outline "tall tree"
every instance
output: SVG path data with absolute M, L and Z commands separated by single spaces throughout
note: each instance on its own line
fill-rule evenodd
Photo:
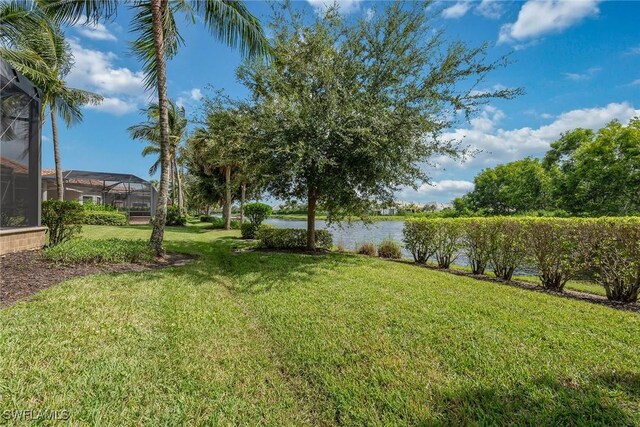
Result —
M 170 145 L 169 149 L 170 175 L 172 180 L 176 183 L 177 189 L 173 195 L 177 200 L 180 211 L 184 212 L 183 190 L 178 161 L 179 150 L 186 135 L 187 127 L 187 121 L 184 107 L 179 107 L 173 100 L 168 100 L 168 117 L 169 137 Z M 128 131 L 133 139 L 143 140 L 150 143 L 142 149 L 142 156 L 154 155 L 159 156 L 149 169 L 149 173 L 152 175 L 156 173 L 160 167 L 161 162 L 160 155 L 161 151 L 159 117 L 159 107 L 158 103 L 151 103 L 148 107 L 140 110 L 147 118 L 145 122 L 128 127 Z
M 12 64 L 12 66 L 28 78 L 42 90 L 42 117 L 44 122 L 47 107 L 51 123 L 56 177 L 56 187 L 58 200 L 64 200 L 64 188 L 61 161 L 57 117 L 61 117 L 68 127 L 79 122 L 83 119 L 81 105 L 96 104 L 102 101 L 102 96 L 90 92 L 69 87 L 64 80 L 73 65 L 73 58 L 69 44 L 65 41 L 64 36 L 59 26 L 42 14 L 29 15 L 29 10 L 22 7 L 20 3 L 13 2 L 0 4 L 0 16 L 4 16 L 10 22 L 14 22 L 16 28 L 23 28 L 18 32 L 11 32 L 12 27 L 5 22 L 0 33 L 5 35 L 3 40 L 7 43 L 0 48 L 0 55 Z M 21 11 L 27 15 L 20 15 Z
M 255 106 L 256 135 L 261 145 L 261 156 L 269 166 L 263 173 L 269 178 L 268 192 L 281 199 L 306 200 L 308 205 L 307 232 L 307 249 L 315 249 L 315 217 L 318 204 L 324 205 L 330 222 L 348 215 L 365 216 L 375 201 L 392 202 L 394 192 L 404 186 L 416 186 L 430 179 L 423 166 L 435 155 L 457 156 L 462 150 L 457 142 L 444 140 L 440 135 L 455 122 L 456 113 L 472 115 L 480 105 L 493 98 L 510 98 L 518 94 L 519 90 L 480 91 L 476 88 L 487 74 L 508 63 L 504 57 L 490 63 L 486 59 L 487 45 L 470 48 L 460 42 L 448 43 L 432 21 L 436 16 L 429 2 L 392 2 L 377 4 L 373 13 L 353 24 L 345 23 L 334 6 L 321 16 L 305 16 L 285 4 L 283 11 L 274 5 L 273 33 L 274 37 L 273 62 L 248 61 L 239 69 L 239 78 L 250 89 Z
M 160 142 L 160 159 L 161 173 L 156 214 L 154 218 L 150 243 L 158 255 L 164 255 L 163 242 L 169 184 L 170 150 L 167 89 L 166 61 L 174 56 L 183 40 L 176 25 L 175 15 L 184 14 L 190 22 L 202 22 L 210 31 L 213 36 L 228 45 L 239 49 L 242 54 L 252 57 L 268 54 L 269 46 L 258 20 L 248 10 L 243 2 L 238 0 L 182 0 L 178 1 L 160 0 L 137 0 L 131 5 L 134 15 L 132 19 L 131 28 L 138 38 L 132 43 L 132 50 L 143 63 L 147 87 L 156 89 L 158 97 Z M 36 0 L 39 5 L 58 20 L 74 23 L 84 18 L 94 21 L 113 15 L 117 11 L 118 0 L 79 0 L 71 1 L 49 0 Z

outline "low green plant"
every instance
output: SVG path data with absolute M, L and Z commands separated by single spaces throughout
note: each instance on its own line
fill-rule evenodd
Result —
M 104 210 L 85 210 L 83 216 L 82 220 L 83 224 L 92 225 L 111 225 L 118 226 L 127 225 L 128 221 L 127 216 L 125 213 L 113 210 L 112 211 Z
M 258 230 L 256 237 L 260 240 L 263 247 L 271 249 L 304 249 L 306 246 L 306 229 L 281 228 L 267 227 L 263 225 Z M 326 230 L 316 230 L 315 234 L 316 248 L 328 250 L 332 248 L 333 242 L 331 233 Z
M 66 241 L 53 247 L 47 248 L 44 252 L 44 258 L 60 263 L 69 264 L 122 263 L 137 263 L 154 261 L 154 253 L 147 241 L 141 240 L 126 240 L 114 238 L 107 239 L 93 240 L 79 238 Z
M 241 224 L 240 229 L 241 233 L 241 237 L 244 239 L 255 239 L 256 233 L 259 227 L 256 227 L 253 223 L 249 222 L 246 222 Z
M 401 259 L 402 253 L 400 244 L 391 239 L 385 239 L 378 245 L 377 250 L 378 256 L 382 258 L 391 259 Z
M 224 229 L 225 227 L 225 222 L 224 218 L 218 217 L 211 217 L 211 228 L 216 229 Z M 239 221 L 231 219 L 230 223 L 231 229 L 239 229 L 241 225 Z
M 434 255 L 437 248 L 437 244 L 436 236 L 438 229 L 438 223 L 436 219 L 417 218 L 405 221 L 403 229 L 403 241 L 406 247 L 411 253 L 416 263 L 424 264 L 430 257 Z
M 484 274 L 486 267 L 489 263 L 492 241 L 488 228 L 488 222 L 482 218 L 466 218 L 461 220 L 462 226 L 462 232 L 461 243 L 462 249 L 467 258 L 473 274 L 480 275 Z
M 41 219 L 42 225 L 47 227 L 48 241 L 48 246 L 55 246 L 70 239 L 81 231 L 81 224 L 83 220 L 83 207 L 76 201 L 70 201 L 49 200 L 42 202 Z
M 507 280 L 511 280 L 514 272 L 523 265 L 527 252 L 527 247 L 521 220 L 507 217 L 496 217 L 492 218 L 487 218 L 488 223 L 488 227 L 487 231 L 491 240 L 489 259 L 495 276 Z
M 106 205 L 98 204 L 92 201 L 87 201 L 82 204 L 82 206 L 84 211 L 112 212 L 116 211 L 118 210 L 114 207 L 110 205 Z
M 437 220 L 438 226 L 435 235 L 435 252 L 434 252 L 439 268 L 443 268 L 448 269 L 453 261 L 456 259 L 458 252 L 461 248 L 463 229 L 462 224 L 457 218 L 445 218 Z
M 272 213 L 272 207 L 266 204 L 258 202 L 253 203 L 249 203 L 244 206 L 244 214 L 249 221 L 257 227 L 261 225 L 263 221 L 269 217 Z
M 180 210 L 178 206 L 172 206 L 167 206 L 166 226 L 183 226 L 187 224 L 187 219 L 185 215 L 181 214 Z
M 376 256 L 376 247 L 374 243 L 368 242 L 364 242 L 357 246 L 356 251 L 357 254 L 365 255 L 370 256 Z

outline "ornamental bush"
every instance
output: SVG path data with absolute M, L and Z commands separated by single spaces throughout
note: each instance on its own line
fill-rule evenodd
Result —
M 467 258 L 473 274 L 480 275 L 484 274 L 490 258 L 492 240 L 488 228 L 488 222 L 483 218 L 470 218 L 466 219 L 461 219 L 462 232 L 461 241 L 462 250 Z
M 377 250 L 378 256 L 382 258 L 393 259 L 401 259 L 402 253 L 400 244 L 390 239 L 384 239 L 378 246 Z
M 587 220 L 587 232 L 583 233 L 581 238 L 588 243 L 588 250 L 587 265 L 594 269 L 596 282 L 604 286 L 608 299 L 625 303 L 636 302 L 640 293 L 640 217 L 628 217 L 626 218 L 602 218 Z
M 88 225 L 109 225 L 118 226 L 127 225 L 128 223 L 127 214 L 118 211 L 96 210 L 87 210 L 85 209 L 82 222 Z
M 461 245 L 463 231 L 462 224 L 458 219 L 452 218 L 443 218 L 445 219 L 436 220 L 438 224 L 435 235 L 435 252 L 434 252 L 439 268 L 449 268 L 451 264 L 456 258 Z
M 405 221 L 403 229 L 403 241 L 407 249 L 411 252 L 415 262 L 422 264 L 426 263 L 429 258 L 434 255 L 437 248 L 437 243 L 436 236 L 439 225 L 439 221 L 435 219 L 430 219 L 420 218 L 418 219 L 410 219 Z
M 81 231 L 81 224 L 83 220 L 83 207 L 76 201 L 70 201 L 49 200 L 42 202 L 41 221 L 42 225 L 47 227 L 48 239 L 48 246 L 54 246 L 68 240 Z
M 515 270 L 522 267 L 527 252 L 526 241 L 523 231 L 522 223 L 520 219 L 501 217 L 487 218 L 488 224 L 488 232 L 491 240 L 489 256 L 489 260 L 495 276 L 507 280 L 511 280 Z
M 266 227 L 262 224 L 255 235 L 260 240 L 263 247 L 271 249 L 302 249 L 306 248 L 306 230 L 302 229 L 282 228 Z M 316 230 L 315 234 L 316 248 L 330 250 L 333 245 L 333 241 L 331 233 L 326 230 Z
M 147 241 L 139 240 L 128 240 L 113 238 L 107 239 L 91 240 L 80 238 L 67 241 L 54 247 L 46 249 L 44 253 L 45 258 L 59 263 L 68 264 L 109 263 L 134 263 L 151 262 L 154 258 L 154 252 Z
M 538 218 L 523 218 L 521 222 L 527 251 L 527 262 L 536 270 L 544 288 L 556 291 L 562 291 L 567 281 L 575 277 L 584 267 L 585 255 L 583 251 L 584 246 L 581 242 L 582 235 L 581 231 L 585 229 L 585 221 L 578 219 Z
M 356 251 L 357 254 L 365 255 L 370 256 L 376 256 L 376 247 L 374 243 L 369 242 L 365 242 L 357 246 Z
M 172 206 L 167 206 L 166 225 L 169 226 L 185 226 L 187 222 L 187 219 L 185 215 L 182 215 L 178 206 L 170 205 Z
M 256 202 L 254 203 L 250 203 L 245 205 L 243 210 L 245 216 L 249 221 L 251 223 L 258 227 L 262 224 L 263 221 L 269 217 L 272 213 L 272 206 L 262 203 Z
M 256 233 L 259 227 L 257 227 L 253 224 L 250 222 L 246 222 L 241 224 L 240 228 L 241 234 L 242 239 L 255 239 L 256 235 Z

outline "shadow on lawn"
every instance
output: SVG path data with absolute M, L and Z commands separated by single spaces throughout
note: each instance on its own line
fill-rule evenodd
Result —
M 470 424 L 489 425 L 591 425 L 632 426 L 636 421 L 631 416 L 632 408 L 625 408 L 627 412 L 610 397 L 620 390 L 616 386 L 606 387 L 601 378 L 596 377 L 593 382 L 577 383 L 570 379 L 561 380 L 547 377 L 541 377 L 509 389 L 493 387 L 447 391 L 440 402 L 445 406 L 439 419 L 445 425 L 457 425 Z
M 357 257 L 342 254 L 330 253 L 314 255 L 285 252 L 264 252 L 251 250 L 256 244 L 233 237 L 225 236 L 206 243 L 200 242 L 179 241 L 174 247 L 180 251 L 195 254 L 200 254 L 202 258 L 187 268 L 175 270 L 175 274 L 191 276 L 195 283 L 210 281 L 214 276 L 226 277 L 234 280 L 225 281 L 225 286 L 233 292 L 252 294 L 273 291 L 285 291 L 298 284 L 308 283 L 310 279 L 319 275 L 325 274 L 338 267 L 358 263 Z

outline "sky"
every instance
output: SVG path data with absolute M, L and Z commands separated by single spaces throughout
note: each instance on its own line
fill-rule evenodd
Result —
M 626 124 L 633 116 L 640 116 L 640 30 L 638 26 L 640 2 L 628 1 L 573 0 L 569 1 L 548 0 L 508 1 L 440 1 L 436 6 L 441 11 L 433 25 L 445 29 L 448 40 L 462 40 L 473 46 L 488 41 L 490 59 L 509 53 L 513 64 L 490 74 L 479 89 L 523 87 L 525 94 L 515 99 L 491 102 L 467 123 L 461 123 L 448 131 L 445 137 L 458 139 L 477 154 L 461 162 L 445 158 L 434 159 L 437 166 L 425 169 L 432 182 L 399 191 L 396 198 L 406 201 L 445 203 L 473 189 L 473 179 L 482 169 L 529 156 L 540 157 L 563 132 L 579 127 L 598 129 L 614 118 Z M 130 12 L 123 6 L 115 19 L 95 25 L 78 25 L 65 29 L 75 57 L 75 66 L 66 78 L 70 86 L 90 90 L 104 96 L 103 104 L 84 108 L 84 122 L 69 128 L 60 128 L 61 153 L 63 170 L 71 169 L 131 173 L 150 180 L 148 170 L 154 159 L 140 155 L 144 144 L 129 137 L 126 128 L 145 119 L 138 111 L 149 101 L 149 93 L 145 91 L 140 63 L 131 54 L 128 43 L 135 37 L 129 31 Z M 235 70 L 242 60 L 237 52 L 216 41 L 203 27 L 179 20 L 178 24 L 185 41 L 178 54 L 168 65 L 168 95 L 186 107 L 188 117 L 194 114 L 201 97 L 214 89 L 222 89 L 232 97 L 241 98 L 247 95 L 246 89 L 236 81 Z M 372 3 L 359 0 L 340 1 L 341 14 L 352 20 L 371 12 Z M 50 123 L 43 130 L 42 168 L 54 167 Z M 266 25 L 269 19 L 269 5 L 258 1 L 247 1 L 248 8 Z M 328 2 L 321 0 L 298 0 L 294 6 L 321 12 Z

